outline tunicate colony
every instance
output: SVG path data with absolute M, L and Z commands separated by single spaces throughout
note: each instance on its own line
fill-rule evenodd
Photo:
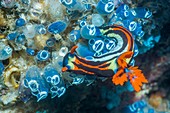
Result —
M 54 53 L 49 50 L 54 47 L 54 46 L 58 40 L 57 34 L 66 33 L 68 30 L 67 40 L 69 40 L 71 44 L 75 44 L 78 45 L 77 52 L 80 56 L 90 60 L 92 57 L 90 56 L 99 56 L 110 51 L 114 50 L 117 44 L 118 44 L 117 40 L 111 39 L 107 39 L 103 40 L 99 38 L 102 34 L 99 30 L 100 27 L 105 26 L 110 26 L 114 24 L 120 25 L 124 27 L 130 31 L 135 39 L 140 39 L 145 36 L 145 32 L 143 28 L 145 20 L 152 18 L 152 12 L 148 9 L 143 7 L 139 7 L 131 8 L 126 4 L 119 1 L 116 5 L 114 0 L 100 0 L 96 3 L 91 3 L 86 0 L 81 1 L 77 0 L 60 0 L 60 5 L 63 5 L 65 7 L 68 17 L 75 18 L 78 16 L 82 17 L 73 24 L 77 24 L 78 27 L 74 27 L 70 30 L 66 29 L 74 22 L 66 18 L 62 20 L 57 20 L 47 24 L 32 24 L 23 16 L 16 19 L 15 24 L 15 30 L 9 32 L 6 38 L 9 42 L 15 43 L 18 47 L 13 50 L 9 45 L 2 41 L 0 43 L 0 75 L 2 75 L 4 70 L 4 66 L 2 61 L 7 59 L 11 57 L 13 51 L 17 50 L 17 51 L 24 50 L 30 56 L 34 57 L 34 60 L 38 63 L 46 62 L 46 64 L 43 68 L 38 67 L 36 64 L 29 67 L 25 73 L 24 84 L 25 88 L 29 88 L 33 96 L 37 97 L 37 102 L 46 98 L 50 94 L 52 98 L 56 97 L 61 97 L 66 91 L 66 84 L 64 80 L 63 76 L 61 72 L 62 62 L 63 58 L 69 50 L 68 51 L 69 45 L 67 47 L 63 46 L 57 53 Z M 48 37 L 45 43 L 47 45 L 42 49 L 37 49 L 31 41 L 33 40 L 36 35 L 44 36 L 48 34 L 52 35 L 54 37 Z M 73 80 L 72 83 L 77 85 L 84 82 L 84 77 L 72 77 Z M 5 0 L 3 0 L 1 3 L 3 7 L 13 7 L 14 1 L 9 4 L 5 3 Z M 135 52 L 135 57 L 139 52 L 136 43 Z M 79 39 L 87 41 L 87 44 L 80 43 Z M 147 44 L 150 42 L 146 42 L 145 45 L 150 47 L 154 45 Z M 94 11 L 94 14 L 86 13 Z M 35 13 L 38 15 L 42 11 Z M 58 59 L 54 61 L 50 59 Z M 158 36 L 157 43 L 160 37 Z M 155 39 L 151 36 L 148 40 L 151 38 Z M 23 3 L 28 5 L 29 3 Z M 37 8 L 36 8 L 31 10 L 33 11 Z

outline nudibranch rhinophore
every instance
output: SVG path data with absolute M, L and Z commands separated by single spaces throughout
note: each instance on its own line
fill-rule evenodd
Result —
M 132 66 L 131 63 L 133 60 L 135 48 L 134 40 L 131 33 L 128 30 L 121 26 L 117 25 L 113 25 L 111 26 L 101 27 L 99 28 L 102 35 L 98 38 L 113 38 L 118 42 L 113 50 L 103 54 L 99 56 L 92 56 L 92 58 L 91 59 L 87 59 L 82 57 L 78 55 L 75 51 L 78 46 L 74 46 L 69 53 L 66 54 L 63 61 L 63 66 L 62 70 L 63 72 L 67 71 L 76 73 L 77 74 L 92 75 L 102 77 L 112 77 L 112 82 L 116 85 L 122 85 L 129 80 L 133 87 L 135 91 L 140 91 L 141 89 L 142 83 L 146 83 L 148 82 L 146 78 L 144 76 L 141 70 L 140 70 L 136 67 Z

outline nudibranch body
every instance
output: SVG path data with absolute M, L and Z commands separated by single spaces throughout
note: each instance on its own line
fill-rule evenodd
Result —
M 102 40 L 110 39 L 114 39 L 116 42 L 116 44 L 113 49 L 112 49 L 108 52 L 95 56 L 91 56 L 91 58 L 90 59 L 84 58 L 78 55 L 75 51 L 77 47 L 78 46 L 74 46 L 71 50 L 64 58 L 62 71 L 68 71 L 73 72 L 79 74 L 93 75 L 101 77 L 112 77 L 112 82 L 116 85 L 123 85 L 129 79 L 132 85 L 136 91 L 140 91 L 140 86 L 142 86 L 142 83 L 147 83 L 147 81 L 144 76 L 142 72 L 136 67 L 131 66 L 130 63 L 132 62 L 134 55 L 135 47 L 134 40 L 131 34 L 128 30 L 121 26 L 115 25 L 111 25 L 113 26 L 101 27 L 99 29 L 102 35 L 98 36 Z

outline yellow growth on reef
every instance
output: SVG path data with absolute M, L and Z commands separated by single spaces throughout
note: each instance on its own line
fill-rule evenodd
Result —
M 12 66 L 8 68 L 7 68 L 4 73 L 4 81 L 5 85 L 9 87 L 10 88 L 11 87 L 15 89 L 19 87 L 19 83 L 18 83 L 20 76 L 20 72 L 19 68 L 15 67 L 16 66 Z

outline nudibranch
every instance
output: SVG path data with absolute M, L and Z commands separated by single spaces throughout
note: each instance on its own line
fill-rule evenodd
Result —
M 116 85 L 122 85 L 129 80 L 133 87 L 135 91 L 140 91 L 141 89 L 142 83 L 146 83 L 148 82 L 141 70 L 136 67 L 132 66 L 131 63 L 133 60 L 135 48 L 135 44 L 132 35 L 128 30 L 121 26 L 117 25 L 113 25 L 111 26 L 101 27 L 99 28 L 102 35 L 103 36 L 99 36 L 99 38 L 103 38 L 102 41 L 106 38 L 114 38 L 117 42 L 117 43 L 114 49 L 108 52 L 103 54 L 100 56 L 91 56 L 91 60 L 80 56 L 75 51 L 78 46 L 73 46 L 70 52 L 66 54 L 63 61 L 63 65 L 62 72 L 68 71 L 71 72 L 78 74 L 88 75 L 92 75 L 100 77 L 112 77 L 112 82 Z

